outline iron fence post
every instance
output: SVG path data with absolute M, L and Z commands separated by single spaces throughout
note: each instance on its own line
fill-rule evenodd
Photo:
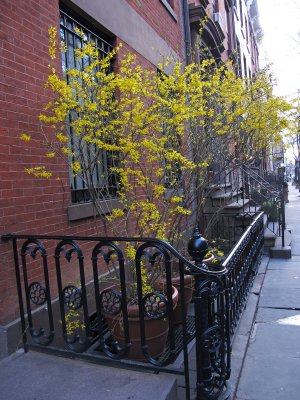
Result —
M 207 283 L 207 277 L 200 273 L 195 275 L 195 292 L 194 297 L 195 317 L 196 359 L 197 381 L 196 387 L 197 395 L 197 400 L 206 400 L 205 391 L 212 377 L 212 372 L 210 362 L 210 357 L 209 352 L 205 345 L 204 339 L 204 335 L 209 326 L 208 315 L 208 304 L 207 293 L 205 290 L 202 294 L 203 288 Z M 196 267 L 200 269 L 206 267 L 203 261 L 205 255 L 208 249 L 208 243 L 199 233 L 198 229 L 195 229 L 193 235 L 188 244 L 188 252 L 195 262 Z
M 281 197 L 281 217 L 282 241 L 282 247 L 286 246 L 285 245 L 285 210 L 284 190 L 284 184 L 282 184 Z
M 225 288 L 223 280 L 212 272 L 209 268 L 203 261 L 204 257 L 208 250 L 208 243 L 200 234 L 197 228 L 188 244 L 188 251 L 195 263 L 196 268 L 193 274 L 195 278 L 195 291 L 194 296 L 195 318 L 196 361 L 196 374 L 197 378 L 196 387 L 196 400 L 216 400 L 224 390 L 226 385 L 226 379 L 228 379 L 228 372 L 226 364 L 226 353 L 230 349 L 226 349 L 225 304 Z

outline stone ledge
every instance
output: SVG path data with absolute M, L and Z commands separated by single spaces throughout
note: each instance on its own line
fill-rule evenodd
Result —
M 285 246 L 283 247 L 275 246 L 269 249 L 269 251 L 270 257 L 273 258 L 290 259 L 291 257 L 291 246 Z

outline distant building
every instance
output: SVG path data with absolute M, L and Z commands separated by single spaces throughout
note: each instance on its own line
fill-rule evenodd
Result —
M 232 59 L 236 66 L 236 71 L 239 76 L 251 78 L 259 69 L 258 58 L 258 42 L 259 38 L 258 29 L 259 26 L 256 0 L 249 1 L 241 0 L 189 0 L 190 19 L 191 27 L 191 41 L 195 59 L 198 60 L 209 57 L 215 58 L 217 62 L 225 62 Z

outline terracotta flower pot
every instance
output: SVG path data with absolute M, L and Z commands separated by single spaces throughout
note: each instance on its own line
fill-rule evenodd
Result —
M 203 263 L 206 264 L 210 264 L 215 257 L 213 254 L 212 255 L 208 257 L 203 259 Z
M 148 347 L 148 353 L 151 358 L 158 358 L 163 352 L 165 347 L 169 329 L 168 318 L 158 319 L 152 319 L 146 316 L 144 319 L 145 326 L 146 344 Z M 139 309 L 138 305 L 127 305 L 128 314 L 129 334 L 131 346 L 127 357 L 136 360 L 145 360 L 145 356 L 141 348 L 140 328 Z M 118 313 L 117 315 L 113 315 L 109 314 L 104 311 L 104 316 L 113 335 L 121 347 L 125 345 L 122 313 Z M 173 296 L 172 294 L 173 309 L 175 309 L 178 301 L 178 291 L 173 285 Z M 159 308 L 163 310 L 166 306 L 163 302 L 159 303 Z M 153 308 L 155 313 L 155 303 Z M 116 290 L 116 288 L 108 288 L 111 289 Z
M 192 298 L 194 290 L 194 277 L 191 275 L 185 275 L 184 278 L 184 302 L 185 314 L 187 313 L 188 307 L 192 300 Z M 181 301 L 182 291 L 180 287 L 180 277 L 178 276 L 174 276 L 176 277 L 172 277 L 172 283 L 177 289 L 179 294 L 178 303 L 176 308 L 174 311 L 174 324 L 178 324 L 182 323 L 182 306 Z M 207 264 L 211 263 L 214 258 L 214 255 L 209 256 L 202 261 L 206 264 Z M 177 262 L 174 269 L 177 269 L 179 272 L 179 266 Z
M 186 315 L 188 308 L 189 304 L 191 303 L 194 290 L 194 277 L 191 275 L 185 275 L 184 278 L 184 303 L 185 315 Z M 174 317 L 174 324 L 178 324 L 182 323 L 182 306 L 181 302 L 182 292 L 180 285 L 180 277 L 178 276 L 172 278 L 172 283 L 177 289 L 179 294 L 178 303 L 173 315 Z

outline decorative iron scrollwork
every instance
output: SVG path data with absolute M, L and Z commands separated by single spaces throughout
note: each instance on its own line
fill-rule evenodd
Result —
M 145 315 L 151 319 L 157 320 L 162 319 L 167 317 L 167 299 L 163 294 L 155 292 L 156 293 L 151 293 L 146 295 L 143 299 L 143 300 Z
M 218 326 L 211 326 L 207 331 L 206 330 L 202 336 L 204 345 L 206 350 L 211 354 L 215 354 L 220 348 L 223 343 L 223 338 L 221 328 Z
M 82 305 L 82 296 L 81 289 L 80 289 L 73 285 L 67 285 L 63 290 L 63 294 L 64 304 L 70 309 L 75 310 L 79 309 Z
M 110 289 L 106 289 L 101 293 L 100 298 L 101 303 L 103 312 L 110 315 L 116 315 L 120 313 L 122 308 L 122 297 L 120 293 L 115 290 Z
M 29 297 L 32 303 L 36 305 L 43 305 L 46 301 L 46 289 L 43 285 L 38 282 L 32 282 L 28 288 L 29 296 Z

